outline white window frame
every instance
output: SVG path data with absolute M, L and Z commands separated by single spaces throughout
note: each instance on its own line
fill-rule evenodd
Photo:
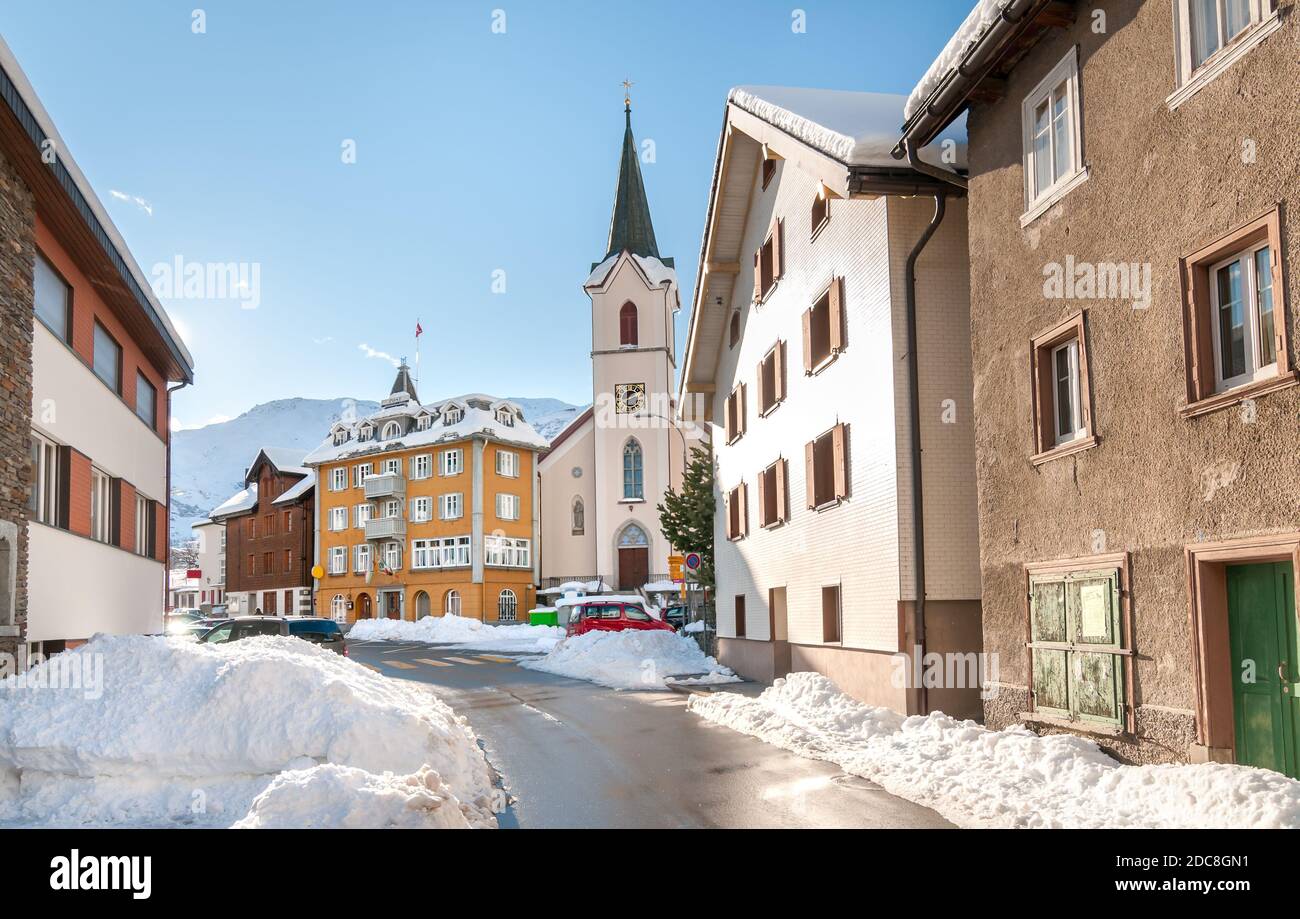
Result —
M 498 493 L 496 497 L 496 515 L 500 520 L 515 521 L 520 519 L 522 501 L 519 495 L 505 493 Z
M 353 488 L 364 488 L 364 483 L 366 478 L 373 474 L 373 463 L 365 463 L 354 466 L 353 471 Z
M 32 461 L 34 475 L 30 508 L 33 520 L 47 525 L 58 526 L 61 508 L 59 500 L 60 468 L 60 454 L 59 445 L 32 431 Z
M 1022 163 L 1025 212 L 1021 218 L 1021 227 L 1025 226 L 1044 212 L 1085 180 L 1089 174 L 1083 156 L 1081 101 L 1078 67 L 1078 51 L 1076 45 L 1066 54 L 1025 98 L 1022 103 Z M 1071 133 L 1069 148 L 1071 156 L 1069 168 L 1061 171 L 1047 188 L 1039 192 L 1036 186 L 1036 166 L 1034 150 L 1034 114 L 1043 102 L 1047 102 L 1049 109 L 1049 152 L 1055 149 L 1051 103 L 1056 91 L 1064 82 L 1068 105 L 1067 117 Z
M 367 521 L 373 518 L 373 507 L 369 502 L 360 504 L 354 506 L 354 527 L 358 529 L 364 529 Z
M 330 507 L 329 530 L 336 532 L 347 529 L 348 517 L 348 509 L 344 506 Z
M 135 500 L 135 554 L 142 556 L 147 556 L 149 547 L 147 546 L 149 517 L 149 502 L 147 498 L 137 493 Z
M 1082 391 L 1080 372 L 1080 350 L 1078 338 L 1070 338 L 1051 349 L 1049 357 L 1049 372 L 1051 373 L 1053 442 L 1055 446 L 1061 446 L 1087 436 L 1081 401 Z M 1062 407 L 1060 406 L 1058 370 L 1058 356 L 1061 352 L 1066 355 L 1071 397 L 1070 415 L 1071 431 L 1063 434 L 1060 429 Z
M 387 458 L 382 461 L 381 466 L 381 474 L 389 474 L 400 475 L 402 468 L 402 460 L 399 458 Z
M 411 569 L 416 570 L 434 569 L 438 567 L 439 555 L 438 544 L 440 540 L 432 539 L 412 539 L 411 544 Z
M 453 589 L 448 591 L 445 597 L 444 610 L 444 615 L 454 615 L 459 616 L 461 611 L 461 597 L 458 591 Z
M 464 512 L 463 493 L 446 493 L 439 496 L 439 520 L 453 520 L 462 518 Z
M 1272 363 L 1260 366 L 1263 358 L 1259 333 L 1260 320 L 1256 260 L 1257 253 L 1262 250 L 1269 251 L 1271 267 L 1273 254 L 1268 240 L 1251 246 L 1213 264 L 1208 269 L 1208 282 L 1210 301 L 1210 324 L 1212 336 L 1216 393 L 1225 391 L 1260 380 L 1276 376 L 1278 369 L 1278 356 L 1275 348 Z M 1230 378 L 1223 378 L 1222 347 L 1219 314 L 1219 292 L 1217 277 L 1219 270 L 1236 262 L 1242 263 L 1242 278 L 1244 331 L 1248 344 L 1245 355 L 1246 365 L 1243 373 Z M 1272 292 L 1273 300 L 1274 334 L 1281 319 L 1278 292 L 1275 288 Z
M 424 431 L 429 429 L 432 425 L 432 416 L 428 415 L 421 415 L 417 420 L 416 426 L 418 431 Z
M 411 499 L 410 521 L 414 523 L 428 522 L 432 520 L 433 512 L 433 499 L 429 496 L 418 496 Z
M 395 571 L 400 570 L 402 566 L 403 543 L 396 541 L 390 541 L 385 543 L 383 552 L 384 566 L 390 570 Z
M 1173 9 L 1174 44 L 1176 59 L 1176 89 L 1166 98 L 1166 103 L 1172 111 L 1217 77 L 1280 26 L 1281 21 L 1276 0 L 1250 0 L 1250 23 L 1242 30 L 1221 43 L 1217 49 L 1198 65 L 1194 63 L 1192 12 L 1194 0 L 1174 0 Z M 1225 28 L 1226 9 L 1223 0 L 1218 0 L 1216 6 L 1219 28 Z
M 498 621 L 507 622 L 516 622 L 518 607 L 518 598 L 516 593 L 507 587 L 500 591 L 498 598 Z
M 110 477 L 92 465 L 91 474 L 90 517 L 92 538 L 103 543 L 111 543 L 111 516 Z
M 402 501 L 395 498 L 384 499 L 382 506 L 382 512 L 381 517 L 384 519 L 397 519 L 402 517 Z
M 346 490 L 348 479 L 347 467 L 336 467 L 331 470 L 330 487 L 330 491 L 341 491 Z
M 362 574 L 368 572 L 371 561 L 371 548 L 368 543 L 362 543 L 353 547 L 353 557 L 354 573 Z
M 329 570 L 329 574 L 337 575 L 346 573 L 347 565 L 347 552 L 346 547 L 330 547 L 328 560 Z
M 331 613 L 332 617 L 335 621 L 342 622 L 346 620 L 346 597 L 342 594 L 335 594 L 331 602 Z
M 508 409 L 502 408 L 496 412 L 496 421 L 504 426 L 513 427 L 514 423 L 514 417 L 512 412 Z
M 444 412 L 443 421 L 444 426 L 451 426 L 460 423 L 463 419 L 464 415 L 463 410 L 457 407 L 451 407 Z
M 425 479 L 432 477 L 432 454 L 420 454 L 410 457 L 410 478 L 414 480 Z
M 455 448 L 442 451 L 439 455 L 439 475 L 444 476 L 452 476 L 462 474 L 464 470 L 464 448 Z
M 520 474 L 520 459 L 517 451 L 502 449 L 498 448 L 496 452 L 496 473 L 504 477 L 517 478 Z
M 398 421 L 389 421 L 384 426 L 382 430 L 381 439 L 385 441 L 401 437 L 403 433 L 402 426 Z

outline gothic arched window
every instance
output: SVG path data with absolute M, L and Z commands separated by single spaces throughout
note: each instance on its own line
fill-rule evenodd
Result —
M 622 306 L 620 313 L 620 346 L 637 346 L 639 342 L 638 327 L 638 313 L 637 308 L 630 300 Z
M 641 446 L 635 438 L 630 438 L 623 449 L 623 488 L 624 500 L 644 499 L 643 472 L 643 454 Z

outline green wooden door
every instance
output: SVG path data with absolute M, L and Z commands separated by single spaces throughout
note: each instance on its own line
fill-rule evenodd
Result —
M 1295 678 L 1300 669 L 1300 645 L 1297 641 L 1293 572 L 1288 562 L 1231 566 L 1226 570 L 1230 640 L 1234 666 L 1234 706 L 1237 762 L 1279 771 L 1293 777 L 1300 777 L 1300 705 L 1295 698 L 1300 687 Z

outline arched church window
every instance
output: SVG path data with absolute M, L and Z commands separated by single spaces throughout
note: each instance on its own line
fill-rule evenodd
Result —
M 578 536 L 584 535 L 585 529 L 585 508 L 584 503 L 581 497 L 574 497 L 572 507 L 572 535 Z
M 644 498 L 643 474 L 643 454 L 641 446 L 635 438 L 630 438 L 623 449 L 623 465 L 624 469 L 623 490 L 624 500 L 636 500 Z
M 637 346 L 639 342 L 638 327 L 638 314 L 637 307 L 630 301 L 622 306 L 620 313 L 620 346 Z

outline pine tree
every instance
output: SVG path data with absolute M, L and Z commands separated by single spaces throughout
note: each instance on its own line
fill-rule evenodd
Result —
M 699 570 L 693 574 L 694 580 L 710 588 L 714 587 L 714 519 L 716 508 L 714 489 L 714 466 L 711 449 L 697 446 L 692 449 L 691 458 L 685 470 L 680 492 L 670 487 L 666 493 L 663 502 L 657 506 L 662 532 L 672 545 L 680 551 L 695 551 L 700 553 L 702 562 Z

